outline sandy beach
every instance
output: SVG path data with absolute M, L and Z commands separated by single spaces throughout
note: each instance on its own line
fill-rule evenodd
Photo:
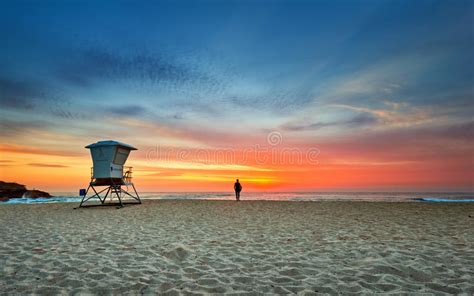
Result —
M 116 209 L 112 207 L 73 209 L 77 204 L 0 205 L 0 292 L 7 294 L 54 294 L 79 292 L 97 294 L 143 293 L 190 294 L 222 293 L 237 294 L 275 293 L 279 294 L 350 293 L 393 293 L 404 292 L 427 293 L 474 293 L 474 204 L 451 204 L 364 202 L 286 202 L 244 201 L 239 203 L 231 201 L 145 201 L 143 205 Z

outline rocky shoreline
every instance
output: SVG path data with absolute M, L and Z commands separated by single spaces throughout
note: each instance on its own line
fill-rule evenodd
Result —
M 27 189 L 25 185 L 12 182 L 8 182 L 0 181 L 0 201 L 6 201 L 10 199 L 17 198 L 48 198 L 53 196 L 46 192 L 39 190 L 34 190 L 36 189 L 31 190 Z

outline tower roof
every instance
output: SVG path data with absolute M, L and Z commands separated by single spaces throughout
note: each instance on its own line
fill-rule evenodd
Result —
M 88 149 L 97 147 L 108 146 L 119 146 L 126 149 L 133 150 L 138 150 L 138 149 L 132 146 L 121 142 L 110 140 L 106 140 L 104 141 L 99 141 L 95 143 L 85 146 L 85 148 L 89 148 Z

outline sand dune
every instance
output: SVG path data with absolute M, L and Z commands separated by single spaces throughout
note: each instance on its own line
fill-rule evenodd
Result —
M 51 294 L 80 292 L 97 294 L 126 293 L 204 294 L 209 293 L 268 293 L 289 294 L 393 292 L 440 293 L 474 293 L 474 205 L 408 203 L 358 202 L 272 202 L 194 201 L 146 201 L 143 205 L 126 207 L 118 210 L 112 207 L 73 210 L 72 204 L 10 205 L 0 206 L 0 290 L 4 293 L 32 293 Z

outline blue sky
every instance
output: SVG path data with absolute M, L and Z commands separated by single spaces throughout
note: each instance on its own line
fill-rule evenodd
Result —
M 471 1 L 162 1 L 0 1 L 0 88 L 2 143 L 45 147 L 55 145 L 67 151 L 71 140 L 93 141 L 99 138 L 121 138 L 145 147 L 157 142 L 169 145 L 205 147 L 232 146 L 237 141 L 259 142 L 269 131 L 278 130 L 294 145 L 323 145 L 344 139 L 344 145 L 352 145 L 361 138 L 393 139 L 393 133 L 409 136 L 414 134 L 435 135 L 439 142 L 454 146 L 457 154 L 473 153 L 465 147 L 472 136 L 473 92 L 474 7 Z M 445 134 L 453 129 L 462 136 L 460 144 Z M 427 149 L 434 149 L 431 137 Z
M 454 95 L 461 105 L 472 90 L 473 56 L 472 2 L 400 1 L 317 1 L 293 2 L 282 1 L 188 2 L 145 2 L 141 5 L 131 2 L 46 1 L 42 2 L 2 1 L 1 39 L 5 42 L 1 49 L 2 77 L 11 82 L 24 83 L 26 88 L 35 88 L 72 103 L 102 100 L 105 106 L 111 101 L 134 105 L 135 113 L 142 108 L 173 109 L 163 113 L 212 112 L 212 108 L 230 112 L 246 112 L 255 107 L 283 115 L 305 108 L 313 102 L 349 103 L 354 101 L 360 104 L 377 105 L 381 96 L 416 105 L 443 103 Z M 330 94 L 343 83 L 355 79 L 369 80 L 356 83 L 373 82 L 372 89 L 353 90 L 348 94 L 334 99 Z M 139 98 L 133 104 L 123 92 Z M 32 99 L 25 95 L 24 100 Z

